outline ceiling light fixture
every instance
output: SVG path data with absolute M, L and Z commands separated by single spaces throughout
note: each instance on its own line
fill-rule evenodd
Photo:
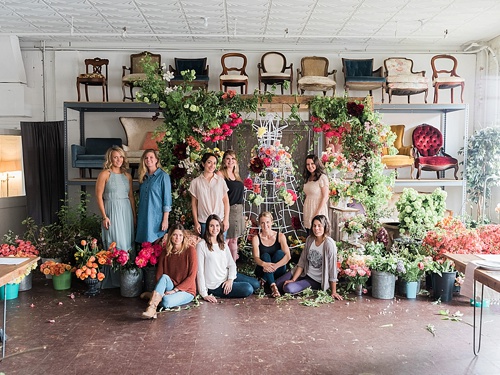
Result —
M 209 17 L 202 17 L 200 18 L 204 20 L 203 26 L 204 25 L 205 28 L 209 27 L 208 26 L 208 21 Z
M 448 36 L 448 29 L 445 29 L 444 32 L 444 38 L 445 40 Z

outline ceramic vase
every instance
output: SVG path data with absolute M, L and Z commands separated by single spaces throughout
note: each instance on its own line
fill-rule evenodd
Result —
M 100 291 L 97 286 L 99 282 L 97 278 L 93 279 L 89 277 L 88 278 L 84 280 L 88 288 L 87 291 L 85 291 L 84 295 L 87 296 L 92 297 L 97 296 L 100 292 Z

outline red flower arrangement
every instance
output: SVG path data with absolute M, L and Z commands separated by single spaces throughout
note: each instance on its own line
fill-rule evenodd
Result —
M 251 178 L 247 178 L 245 179 L 244 179 L 243 183 L 245 188 L 249 190 L 252 190 L 253 188 L 253 180 Z
M 230 117 L 230 121 L 223 124 L 219 127 L 210 129 L 204 133 L 203 142 L 207 142 L 211 141 L 212 142 L 222 141 L 232 135 L 234 129 L 243 121 L 239 114 L 235 113 L 231 113 L 229 117 Z
M 159 257 L 163 250 L 161 244 L 152 244 L 149 242 L 143 242 L 141 249 L 135 260 L 135 264 L 141 269 L 149 264 L 153 266 L 157 264 Z
M 364 106 L 363 104 L 358 104 L 354 102 L 348 102 L 347 105 L 347 113 L 350 115 L 358 118 L 363 114 Z
M 311 115 L 311 121 L 316 124 L 312 128 L 314 132 L 319 133 L 323 132 L 326 137 L 330 138 L 334 137 L 340 139 L 345 132 L 347 132 L 347 128 L 343 125 L 339 126 L 326 122 L 319 118 Z

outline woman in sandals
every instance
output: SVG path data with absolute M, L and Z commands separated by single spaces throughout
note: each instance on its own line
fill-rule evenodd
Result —
M 155 289 L 152 294 L 147 310 L 142 315 L 142 319 L 149 319 L 156 318 L 157 309 L 158 305 L 165 308 L 170 308 L 186 304 L 192 301 L 196 293 L 197 257 L 195 247 L 189 244 L 183 226 L 177 223 L 170 227 L 168 234 L 164 243 L 164 249 L 158 260 L 156 276 L 157 282 Z
M 256 279 L 236 272 L 236 265 L 227 244 L 225 243 L 222 230 L 223 223 L 217 215 L 213 214 L 207 217 L 206 224 L 206 229 L 204 233 L 203 238 L 196 246 L 198 261 L 198 268 L 197 279 L 198 291 L 204 300 L 213 303 L 217 303 L 217 297 L 222 298 L 244 298 L 249 296 L 261 286 Z
M 260 233 L 253 237 L 252 241 L 253 253 L 253 257 L 256 265 L 255 275 L 270 287 L 272 297 L 279 297 L 280 293 L 275 280 L 286 273 L 286 265 L 291 258 L 289 248 L 287 244 L 285 235 L 278 231 L 272 230 L 273 217 L 270 212 L 266 211 L 259 214 L 258 221 L 260 228 Z
M 305 246 L 302 252 L 297 265 L 294 270 L 287 273 L 277 280 L 278 287 L 286 293 L 295 294 L 309 287 L 315 290 L 325 290 L 331 289 L 331 297 L 342 301 L 342 296 L 338 294 L 336 289 L 337 277 L 337 251 L 335 241 L 329 235 L 330 229 L 330 225 L 325 215 L 317 215 L 312 220 L 311 233 L 306 240 Z

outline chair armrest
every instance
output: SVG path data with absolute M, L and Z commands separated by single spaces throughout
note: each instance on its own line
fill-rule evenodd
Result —
M 83 146 L 75 144 L 74 144 L 72 145 L 71 146 L 71 151 L 72 167 L 76 168 L 76 162 L 78 158 L 78 155 L 82 155 L 86 153 L 86 148 Z
M 378 69 L 372 72 L 372 76 L 384 77 L 383 76 L 382 71 L 382 67 L 381 65 Z
M 169 72 L 173 73 L 174 75 L 178 75 L 177 74 L 176 70 L 171 66 L 173 65 L 169 65 L 169 69 L 168 67 Z
M 205 71 L 204 70 L 205 75 L 209 76 L 209 65 L 207 65 Z
M 426 71 L 422 71 L 416 72 L 411 71 L 412 74 L 420 75 L 421 77 L 425 77 L 425 75 Z
M 289 66 L 285 66 L 284 70 L 290 69 L 293 73 L 293 62 L 292 64 L 291 62 Z
M 131 73 L 131 69 L 130 67 L 122 66 L 122 76 L 123 78 L 126 74 L 125 73 L 128 69 L 129 73 Z
M 335 70 L 330 71 L 332 72 L 327 72 L 327 75 L 333 75 L 333 80 L 336 81 L 336 76 L 337 70 L 333 69 Z

